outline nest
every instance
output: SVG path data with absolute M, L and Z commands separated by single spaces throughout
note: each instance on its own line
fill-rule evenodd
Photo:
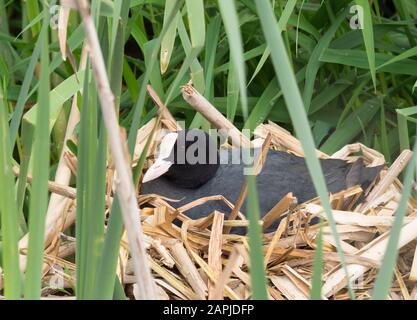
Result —
M 140 203 L 150 203 L 156 208 L 144 208 L 141 212 L 143 229 L 148 241 L 148 252 L 152 269 L 161 299 L 231 299 L 242 300 L 251 298 L 248 250 L 248 237 L 229 233 L 231 227 L 248 226 L 248 222 L 242 214 L 230 221 L 222 212 L 215 211 L 205 218 L 194 220 L 187 217 L 187 211 L 206 202 L 221 199 L 234 209 L 233 205 L 220 194 L 218 196 L 200 199 L 177 209 L 172 208 L 166 200 L 156 195 L 144 195 L 139 197 Z M 323 237 L 323 256 L 324 270 L 323 299 L 348 299 L 347 283 L 335 246 L 335 242 L 318 198 L 298 204 L 292 194 L 287 194 L 259 223 L 265 227 L 280 218 L 280 223 L 275 232 L 263 235 L 263 251 L 268 293 L 271 299 L 309 299 L 313 264 L 319 226 L 307 223 L 314 217 L 324 218 Z M 377 272 L 387 244 L 389 231 L 401 196 L 402 185 L 397 178 L 411 157 L 411 151 L 405 150 L 390 168 L 383 169 L 375 183 L 366 191 L 357 186 L 330 196 L 334 217 L 349 271 L 353 274 L 351 285 L 358 300 L 370 298 Z M 390 299 L 409 299 L 417 295 L 417 265 L 414 261 L 417 235 L 416 200 L 409 199 L 404 226 L 401 233 L 399 256 L 395 272 L 395 278 L 390 291 Z M 271 122 L 257 127 L 254 137 L 264 140 L 269 134 L 272 148 L 286 151 L 303 157 L 303 151 L 299 142 L 284 129 Z M 353 162 L 361 155 L 368 167 L 386 163 L 382 154 L 358 143 L 346 146 L 331 156 L 317 151 L 319 158 L 337 158 Z M 148 137 L 156 123 L 154 119 L 140 130 L 136 154 L 140 154 Z M 133 283 L 135 278 L 128 262 L 122 277 L 124 283 Z M 158 142 L 156 138 L 149 152 L 150 160 Z M 163 121 L 156 132 L 166 127 L 176 129 Z M 355 206 L 356 201 L 363 193 L 365 201 Z M 172 222 L 175 218 L 183 221 L 180 228 Z
M 141 210 L 141 223 L 145 235 L 147 255 L 160 299 L 184 300 L 193 299 L 220 299 L 243 300 L 251 298 L 251 282 L 249 272 L 248 237 L 229 233 L 232 227 L 247 227 L 249 223 L 243 214 L 225 216 L 222 212 L 213 212 L 205 218 L 194 220 L 187 217 L 187 211 L 208 201 L 223 200 L 233 209 L 235 205 L 220 195 L 200 199 L 175 210 L 164 198 L 157 195 L 138 195 L 138 203 L 153 205 Z M 259 222 L 265 229 L 274 222 L 281 221 L 275 232 L 262 234 L 264 264 L 269 298 L 278 300 L 309 299 L 311 287 L 312 269 L 319 226 L 308 222 L 313 218 L 320 217 L 324 220 L 322 231 L 323 255 L 323 299 L 348 300 L 347 280 L 341 266 L 334 239 L 319 200 L 313 199 L 305 203 L 298 203 L 290 192 Z M 355 187 L 330 195 L 332 210 L 350 276 L 351 286 L 358 300 L 370 298 L 378 270 L 388 242 L 390 228 L 401 197 L 402 187 L 398 177 L 411 158 L 412 152 L 405 149 L 390 167 L 381 171 L 374 184 L 367 190 Z M 47 218 L 44 276 L 44 284 L 50 284 L 55 278 L 61 280 L 63 288 L 74 288 L 76 265 L 66 259 L 75 252 L 75 239 L 62 233 L 75 222 L 75 209 L 76 189 L 50 181 L 48 190 L 62 196 L 62 207 L 57 214 Z M 389 299 L 414 299 L 417 295 L 417 264 L 416 254 L 417 222 L 417 202 L 411 197 L 407 204 L 407 210 L 399 241 L 399 254 L 395 270 L 395 277 L 389 292 Z M 178 130 L 178 125 L 154 92 L 148 87 L 150 95 L 158 106 L 160 117 L 152 119 L 139 130 L 133 160 L 135 167 L 149 140 L 145 168 L 151 164 L 163 130 Z M 273 123 L 259 125 L 254 132 L 257 142 L 268 141 L 262 145 L 304 157 L 300 142 L 284 129 Z M 331 156 L 317 150 L 319 158 L 338 158 L 354 162 L 360 155 L 368 166 L 385 165 L 385 158 L 378 152 L 358 143 L 346 146 Z M 136 279 L 129 252 L 126 232 L 122 238 L 120 249 L 117 274 L 129 297 L 137 297 Z M 198 109 L 217 128 L 233 126 L 217 114 L 210 120 L 209 110 L 219 112 L 206 101 L 185 96 L 185 100 Z M 107 174 L 107 208 L 111 208 L 114 170 L 110 164 Z M 68 151 L 65 155 L 67 166 L 75 175 L 77 168 L 77 158 Z M 45 288 L 42 296 L 57 298 L 55 288 Z M 188 86 L 182 94 L 198 94 Z M 231 142 L 237 141 L 242 133 L 234 128 L 235 139 Z M 181 228 L 173 223 L 176 218 L 182 221 Z M 365 199 L 360 205 L 355 204 L 362 195 Z M 26 246 L 23 239 L 20 247 Z M 21 249 L 22 258 L 26 253 Z

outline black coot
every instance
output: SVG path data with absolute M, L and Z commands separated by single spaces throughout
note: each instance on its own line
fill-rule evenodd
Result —
M 141 194 L 156 194 L 179 201 L 170 203 L 173 207 L 177 208 L 194 200 L 213 195 L 222 195 L 234 204 L 239 197 L 245 178 L 244 171 L 249 158 L 245 152 L 250 150 L 235 148 L 218 150 L 214 141 L 209 135 L 200 130 L 183 130 L 170 137 L 170 142 L 161 141 L 161 148 L 169 148 L 159 152 L 160 156 L 144 177 Z M 269 150 L 267 157 L 261 172 L 256 177 L 259 199 L 261 217 L 270 211 L 283 196 L 292 191 L 300 204 L 317 196 L 307 167 L 303 158 L 280 151 Z M 329 192 L 335 193 L 359 184 L 365 191 L 383 167 L 365 167 L 361 158 L 352 164 L 339 159 L 320 160 Z M 215 210 L 228 214 L 232 211 L 223 201 L 210 201 L 204 204 L 188 210 L 185 214 L 194 220 L 206 216 Z M 246 214 L 246 203 L 240 211 Z M 267 231 L 273 230 L 278 224 L 273 224 Z

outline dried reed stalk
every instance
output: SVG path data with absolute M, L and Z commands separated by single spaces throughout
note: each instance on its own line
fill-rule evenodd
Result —
M 178 296 L 182 296 L 187 298 L 191 300 L 197 300 L 201 298 L 183 282 L 185 281 L 179 280 L 178 280 L 176 276 L 175 276 L 171 273 L 166 271 L 165 268 L 161 267 L 157 262 L 152 259 L 149 260 L 152 270 L 162 278 L 166 280 L 173 288 L 179 292 Z
M 288 219 L 287 217 L 282 219 L 277 229 L 274 234 L 274 235 L 270 243 L 269 242 L 268 248 L 265 254 L 264 259 L 264 263 L 266 269 L 270 260 L 275 247 L 280 239 L 286 228 Z
M 296 287 L 306 296 L 310 296 L 311 287 L 309 282 L 303 277 L 295 270 L 289 266 L 285 264 L 281 269 L 283 273 L 287 276 L 289 280 L 293 282 Z
M 172 256 L 169 252 L 167 248 L 163 245 L 162 245 L 160 240 L 151 238 L 151 245 L 161 257 L 160 260 L 163 264 L 169 268 L 173 268 L 173 267 L 175 264 L 175 262 Z
M 268 122 L 268 124 L 262 124 L 257 127 L 254 131 L 255 137 L 265 138 L 268 133 L 272 134 L 272 141 L 275 145 L 283 147 L 286 151 L 290 151 L 294 154 L 303 157 L 304 153 L 303 149 L 299 140 L 292 136 L 288 131 L 276 124 L 272 122 Z M 316 150 L 316 153 L 319 158 L 326 159 L 330 157 L 319 150 Z
M 373 241 L 367 246 L 363 248 L 363 252 L 358 254 L 362 257 L 369 258 L 378 261 L 382 260 L 389 238 L 389 232 L 386 232 Z M 347 281 L 345 273 L 343 269 L 339 269 L 331 274 L 327 279 L 323 286 L 322 291 L 325 296 L 329 296 L 335 294 L 347 285 Z M 399 248 L 401 248 L 409 243 L 417 237 L 417 219 L 416 219 L 402 227 L 399 239 Z M 364 274 L 365 272 L 369 270 L 369 267 L 356 264 L 348 264 L 347 267 L 350 281 L 354 281 Z
M 76 199 L 76 189 L 60 183 L 52 181 L 48 181 L 48 190 L 54 194 L 58 195 L 62 197 L 62 201 L 65 205 L 64 201 L 67 198 L 72 199 Z M 13 167 L 13 172 L 15 176 L 19 176 L 20 172 L 19 168 L 15 167 Z M 32 177 L 31 175 L 27 175 L 27 179 L 28 183 L 32 183 Z M 53 220 L 52 218 L 51 221 L 57 222 L 55 221 L 61 217 L 60 216 L 56 215 Z M 26 235 L 21 241 L 21 246 L 25 247 L 24 244 L 25 239 Z M 61 216 L 61 214 L 63 209 L 59 212 Z M 61 206 L 64 207 L 64 205 Z
M 218 297 L 218 299 L 223 299 L 223 294 L 225 287 L 229 280 L 231 276 L 233 269 L 237 268 L 240 260 L 240 255 L 238 250 L 234 247 L 230 255 L 226 265 L 223 271 L 220 276 L 218 281 L 215 286 L 212 290 L 212 293 L 213 297 Z
M 245 181 L 243 184 L 241 191 L 234 207 L 228 217 L 228 221 L 231 221 L 235 220 L 238 215 L 243 204 L 246 198 L 248 190 L 247 182 Z M 230 233 L 231 227 L 229 226 L 225 226 L 223 231 L 225 234 Z
M 255 160 L 253 166 L 253 173 L 256 175 L 261 171 L 264 163 L 265 163 L 272 137 L 269 133 L 263 142 L 261 152 Z M 246 198 L 248 190 L 247 181 L 245 180 L 240 193 L 237 201 L 228 218 L 228 220 L 235 220 Z M 229 233 L 231 229 L 230 227 L 224 227 L 224 233 Z
M 193 288 L 199 299 L 206 299 L 207 293 L 207 287 L 196 268 L 188 254 L 183 245 L 180 241 L 174 241 L 171 247 L 171 253 L 174 258 L 176 265 L 178 269 L 190 285 Z
M 414 255 L 412 265 L 409 276 L 409 279 L 412 281 L 417 281 L 417 245 L 414 252 Z
M 309 296 L 307 295 L 299 288 L 286 276 L 271 276 L 270 279 L 271 281 L 277 288 L 287 299 L 292 300 L 308 300 Z
M 76 246 L 75 240 L 74 242 L 65 242 L 60 245 L 58 253 L 58 257 L 62 258 L 62 259 L 74 254 L 75 254 Z
M 366 201 L 358 207 L 355 211 L 364 212 L 369 209 L 369 205 L 371 201 L 378 197 L 382 195 L 394 181 L 403 170 L 411 159 L 412 157 L 412 151 L 408 150 L 404 150 L 397 158 L 391 166 L 386 174 L 382 180 L 377 184 L 366 198 Z
M 387 226 L 389 227 L 393 224 L 395 217 L 389 216 L 379 216 L 366 215 L 354 212 L 345 211 L 337 210 L 332 210 L 332 214 L 334 218 L 336 223 L 342 225 L 353 225 L 365 227 L 374 227 Z M 306 207 L 306 211 L 314 215 L 319 215 L 326 220 L 322 207 L 314 204 L 308 204 Z M 404 217 L 404 225 L 414 220 L 414 218 L 410 217 Z
M 182 94 L 185 101 L 197 111 L 203 115 L 213 126 L 220 130 L 227 130 L 228 137 L 234 146 L 239 147 L 250 147 L 251 144 L 248 138 L 244 135 L 221 113 L 203 96 L 192 86 L 191 82 L 190 82 L 182 88 Z
M 345 146 L 341 149 L 333 154 L 332 154 L 331 158 L 346 159 L 350 154 L 354 154 L 360 152 L 362 153 L 365 160 L 369 162 L 371 167 L 375 166 L 384 165 L 385 163 L 385 159 L 383 155 L 379 152 L 368 147 L 360 143 L 356 143 L 354 144 L 350 144 Z
M 290 192 L 279 201 L 262 219 L 263 221 L 263 229 L 264 231 L 269 227 L 284 213 L 292 206 L 294 207 L 296 205 L 297 201 L 296 196 L 295 198 L 291 192 Z
M 224 214 L 218 212 L 214 212 L 209 245 L 208 252 L 208 265 L 213 271 L 215 278 L 219 279 L 222 273 L 222 234 L 224 218 Z M 208 287 L 208 293 L 209 291 L 208 300 L 221 300 L 223 297 L 223 291 L 216 290 L 216 284 L 209 280 Z
M 136 199 L 130 164 L 127 160 L 129 159 L 129 155 L 125 141 L 123 141 L 117 119 L 116 110 L 114 103 L 114 97 L 110 87 L 106 69 L 93 19 L 90 14 L 89 3 L 85 0 L 77 0 L 76 3 L 81 16 L 86 34 L 86 38 L 89 48 L 89 52 L 96 82 L 104 121 L 107 131 L 111 154 L 116 168 L 117 175 L 116 184 L 117 192 L 120 202 L 125 227 L 127 231 L 129 240 L 130 252 L 134 262 L 139 294 L 138 299 L 157 299 L 155 287 L 146 256 L 143 233 L 139 218 L 140 214 Z
M 180 126 L 172 115 L 169 111 L 166 105 L 162 102 L 160 98 L 154 90 L 151 85 L 147 85 L 147 89 L 148 93 L 158 108 L 158 113 L 165 122 L 164 123 L 167 128 L 172 131 L 182 130 Z
M 63 61 L 66 61 L 67 54 L 66 49 L 67 51 L 67 28 L 69 17 L 70 12 L 70 8 L 64 6 L 60 6 L 59 10 L 58 25 L 58 37 L 61 54 Z

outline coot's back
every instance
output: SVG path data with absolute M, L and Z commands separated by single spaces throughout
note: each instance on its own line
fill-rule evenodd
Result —
M 291 191 L 297 199 L 300 204 L 317 196 L 304 158 L 293 155 L 286 152 L 270 150 L 262 170 L 256 177 L 261 217 L 274 207 L 277 202 Z M 177 208 L 194 200 L 213 195 L 222 195 L 231 202 L 235 204 L 240 194 L 245 178 L 243 171 L 245 167 L 244 163 L 236 164 L 231 163 L 234 158 L 235 162 L 245 162 L 240 155 L 240 161 L 236 161 L 236 153 L 240 149 L 225 149 L 220 152 L 221 165 L 215 176 L 205 184 L 196 189 L 190 189 L 182 188 L 162 177 L 144 184 L 142 188 L 142 194 L 155 193 L 172 199 L 176 199 L 180 201 L 170 203 L 173 207 Z M 326 159 L 320 160 L 329 193 L 335 193 L 356 185 L 361 185 L 362 189 L 366 190 L 383 166 L 369 168 L 365 167 L 361 159 L 352 164 L 339 159 Z M 221 211 L 227 215 L 232 211 L 223 201 L 210 201 L 206 203 L 188 210 L 185 214 L 191 218 L 196 219 L 206 216 L 215 210 Z M 246 214 L 246 202 L 240 211 Z M 270 231 L 277 225 L 275 224 L 270 227 Z

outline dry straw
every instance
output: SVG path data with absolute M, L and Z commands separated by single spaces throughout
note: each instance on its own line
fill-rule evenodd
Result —
M 138 204 L 148 203 L 156 208 L 146 208 L 141 211 L 142 226 L 145 238 L 147 257 L 156 285 L 156 297 L 162 299 L 251 299 L 248 253 L 248 237 L 229 233 L 231 226 L 249 226 L 244 216 L 239 211 L 239 203 L 234 204 L 220 195 L 199 199 L 176 210 L 164 198 L 157 195 L 139 195 Z M 390 168 L 382 171 L 375 184 L 366 191 L 357 186 L 331 195 L 333 214 L 341 241 L 354 290 L 358 299 L 369 299 L 388 238 L 390 227 L 401 196 L 402 186 L 397 178 L 409 160 L 411 152 L 407 150 L 403 152 Z M 317 198 L 301 205 L 290 192 L 259 222 L 265 228 L 280 219 L 280 223 L 275 232 L 263 235 L 264 263 L 268 280 L 268 294 L 271 299 L 309 299 L 316 237 L 319 231 L 318 226 L 307 223 L 314 217 L 326 218 Z M 393 299 L 411 299 L 416 296 L 417 288 L 415 281 L 417 274 L 416 249 L 417 227 L 417 203 L 410 198 L 399 242 L 399 256 L 394 280 L 389 297 Z M 324 272 L 323 299 L 348 299 L 347 280 L 341 267 L 331 230 L 324 219 L 323 236 L 323 254 Z M 272 122 L 258 126 L 255 131 L 255 138 L 270 139 L 270 147 L 302 156 L 302 151 L 299 141 L 282 128 Z M 332 156 L 316 151 L 320 158 L 336 157 L 353 162 L 361 152 L 367 165 L 379 165 L 385 161 L 381 154 L 360 144 L 346 146 Z M 214 212 L 205 218 L 194 220 L 187 217 L 187 210 L 213 200 L 222 200 L 237 213 L 236 217 L 225 220 L 223 212 Z M 130 239 L 124 237 L 120 250 L 124 262 L 120 264 L 119 277 L 127 288 L 131 287 L 132 297 L 142 298 L 139 288 L 134 284 L 136 269 L 127 254 L 130 247 L 126 244 Z M 148 91 L 159 108 L 162 121 L 156 131 L 177 129 L 174 120 L 150 86 Z M 74 250 L 74 239 L 60 240 L 58 249 L 48 254 L 50 258 L 55 256 L 57 265 L 66 265 L 65 256 Z M 139 130 L 136 158 L 143 149 L 143 143 L 152 132 L 156 120 L 152 120 Z M 56 183 L 50 183 L 50 191 L 72 199 L 76 190 Z M 356 207 L 355 202 L 361 194 L 365 194 L 365 203 Z M 205 113 L 210 114 L 214 107 L 205 100 Z M 183 222 L 180 228 L 172 222 L 176 218 Z M 67 219 L 73 224 L 72 214 L 67 213 Z M 150 160 L 157 144 L 155 142 L 149 157 Z

